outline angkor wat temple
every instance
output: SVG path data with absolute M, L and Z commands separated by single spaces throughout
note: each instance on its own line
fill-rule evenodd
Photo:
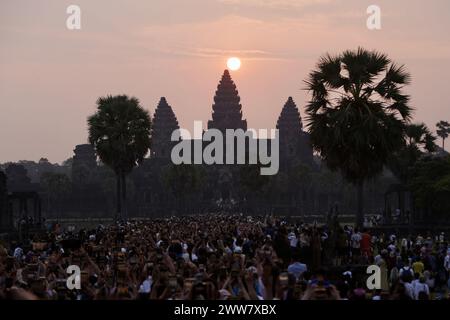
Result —
M 175 113 L 164 96 L 159 102 L 153 117 L 153 128 L 151 154 L 149 159 L 132 173 L 132 178 L 138 191 L 139 198 L 134 203 L 141 204 L 136 210 L 140 216 L 150 213 L 157 215 L 176 213 L 181 210 L 190 213 L 201 211 L 211 211 L 233 207 L 251 213 L 272 210 L 270 203 L 278 202 L 280 207 L 294 211 L 300 207 L 306 208 L 307 201 L 302 201 L 300 196 L 301 188 L 294 192 L 290 198 L 286 197 L 284 201 L 274 198 L 282 195 L 268 185 L 275 186 L 268 181 L 276 178 L 260 177 L 257 169 L 247 165 L 222 165 L 198 166 L 194 169 L 176 170 L 171 163 L 171 151 L 176 142 L 171 142 L 171 134 L 180 127 Z M 290 96 L 281 111 L 276 127 L 279 131 L 280 141 L 280 173 L 286 173 L 291 169 L 301 165 L 312 171 L 317 171 L 317 165 L 314 161 L 313 152 L 308 140 L 308 135 L 303 130 L 301 116 L 293 100 Z M 237 88 L 226 69 L 216 89 L 212 109 L 212 118 L 208 123 L 208 130 L 217 129 L 224 133 L 228 129 L 238 129 L 247 130 L 247 122 L 243 117 L 242 107 Z M 185 179 L 186 186 L 181 185 L 178 178 Z
M 256 214 L 270 213 L 290 216 L 325 215 L 332 208 L 338 208 L 341 213 L 353 214 L 356 210 L 355 191 L 351 185 L 345 182 L 339 174 L 328 171 L 313 154 L 308 135 L 304 130 L 300 113 L 293 99 L 289 97 L 283 107 L 280 103 L 280 114 L 276 124 L 279 134 L 280 165 L 278 174 L 271 176 L 261 176 L 257 165 L 173 165 L 170 158 L 172 147 L 177 143 L 171 141 L 171 135 L 179 126 L 176 114 L 164 96 L 159 102 L 153 115 L 151 148 L 149 157 L 130 174 L 127 181 L 128 199 L 127 206 L 130 217 L 151 217 L 208 212 L 229 211 Z M 29 181 L 30 171 L 26 164 L 11 164 L 6 170 L 6 177 L 0 174 L 0 208 L 3 212 L 2 226 L 16 226 L 21 217 L 45 217 L 49 219 L 101 217 L 113 218 L 115 214 L 115 176 L 110 169 L 99 163 L 92 145 L 83 144 L 75 147 L 73 157 L 62 166 L 50 165 L 33 167 L 34 175 L 39 176 L 34 182 Z M 217 87 L 212 108 L 212 117 L 208 124 L 208 129 L 247 129 L 247 122 L 243 116 L 244 112 L 236 86 L 226 69 Z M 387 173 L 375 181 L 368 183 L 366 188 L 365 207 L 368 213 L 379 213 L 386 209 L 386 191 L 394 178 Z M 16 201 L 15 197 L 26 199 Z M 14 198 L 12 192 L 18 192 Z

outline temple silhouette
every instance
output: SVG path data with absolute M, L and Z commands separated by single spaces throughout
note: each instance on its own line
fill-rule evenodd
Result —
M 179 124 L 175 112 L 163 96 L 159 102 L 153 116 L 153 124 L 151 153 L 150 157 L 132 173 L 132 177 L 140 188 L 138 194 L 148 196 L 136 202 L 145 204 L 136 210 L 141 214 L 154 211 L 156 215 L 167 213 L 167 203 L 172 203 L 164 189 L 163 182 L 157 172 L 163 172 L 171 163 L 171 151 L 176 142 L 171 141 L 171 136 L 174 130 L 179 129 Z M 189 212 L 214 210 L 218 202 L 224 205 L 233 206 L 241 203 L 240 209 L 244 209 L 243 203 L 248 202 L 245 210 L 249 210 L 249 200 L 243 198 L 242 181 L 242 170 L 246 170 L 246 165 L 224 165 L 203 165 L 201 169 L 204 177 L 203 183 L 207 187 L 190 199 L 184 206 Z M 276 127 L 280 132 L 280 170 L 286 173 L 289 169 L 301 164 L 313 170 L 317 170 L 317 166 L 314 162 L 312 148 L 309 142 L 308 135 L 303 129 L 302 121 L 297 107 L 293 99 L 289 97 L 280 114 Z M 238 90 L 227 69 L 225 70 L 219 83 L 213 99 L 212 112 L 212 119 L 208 121 L 208 129 L 217 129 L 224 133 L 228 129 L 247 131 L 247 122 L 244 118 Z M 149 183 L 144 180 L 146 176 L 158 177 Z M 256 200 L 251 206 L 255 206 Z M 255 207 L 252 211 L 258 211 Z

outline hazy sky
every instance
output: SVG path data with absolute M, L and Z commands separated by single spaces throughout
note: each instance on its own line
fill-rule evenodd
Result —
M 450 120 L 450 0 L 369 0 L 94 0 L 1 0 L 0 5 L 0 161 L 36 160 L 46 156 L 52 162 L 60 162 L 72 156 L 74 146 L 87 141 L 86 118 L 95 111 L 95 102 L 98 96 L 124 93 L 138 97 L 152 115 L 160 96 L 166 96 L 183 128 L 191 129 L 194 120 L 209 121 L 214 92 L 230 55 L 242 58 L 242 68 L 232 74 L 241 96 L 244 116 L 250 128 L 273 128 L 283 105 L 289 96 L 293 96 L 303 116 L 308 93 L 302 90 L 304 80 L 321 55 L 327 52 L 336 53 L 361 46 L 385 52 L 398 63 L 405 64 L 414 79 L 408 91 L 412 96 L 412 105 L 416 108 L 415 119 L 426 123 L 434 130 L 436 121 L 443 119 Z M 382 12 L 382 30 L 372 32 L 366 28 L 367 7 L 372 4 L 380 5 Z M 81 30 L 71 31 L 66 28 L 66 9 L 71 3 L 81 6 Z

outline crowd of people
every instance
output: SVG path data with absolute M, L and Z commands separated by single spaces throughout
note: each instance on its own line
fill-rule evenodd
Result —
M 101 225 L 92 230 L 69 230 L 54 228 L 43 236 L 17 242 L 5 242 L 0 245 L 0 299 L 89 300 L 147 299 L 164 300 L 407 300 L 449 299 L 450 283 L 450 248 L 444 233 L 409 236 L 386 234 L 372 230 L 359 230 L 350 226 L 305 224 L 270 216 L 251 217 L 242 215 L 218 215 L 160 218 L 149 222 L 129 221 L 106 226 Z M 380 268 L 380 287 L 370 290 L 367 286 L 367 266 L 375 264 Z M 67 286 L 68 277 L 67 268 L 74 265 L 80 268 L 81 287 L 72 289 Z

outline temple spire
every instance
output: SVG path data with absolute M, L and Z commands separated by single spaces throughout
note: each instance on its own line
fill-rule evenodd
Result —
M 165 97 L 161 97 L 157 107 L 154 114 L 152 124 L 152 133 L 151 156 L 157 158 L 169 158 L 170 156 L 172 142 L 171 141 L 171 136 L 174 130 L 179 129 L 179 125 L 176 116 L 171 107 L 168 103 Z
M 292 168 L 299 163 L 305 164 L 311 167 L 313 166 L 312 148 L 309 139 L 309 135 L 303 131 L 303 125 L 300 113 L 292 97 L 289 97 L 282 110 L 276 126 L 279 131 L 280 145 L 279 149 L 280 153 L 280 166 L 281 170 L 285 170 L 288 168 Z
M 247 130 L 247 121 L 242 119 L 242 106 L 240 103 L 240 98 L 235 84 L 232 79 L 228 70 L 225 70 L 221 80 L 218 85 L 214 98 L 212 118 L 208 123 L 208 129 L 214 128 L 223 131 L 227 129 L 240 129 Z
M 292 97 L 289 97 L 282 110 L 277 123 L 277 129 L 280 129 L 280 135 L 282 131 L 287 133 L 294 134 L 298 134 L 302 131 L 303 127 L 302 120 L 298 109 Z

